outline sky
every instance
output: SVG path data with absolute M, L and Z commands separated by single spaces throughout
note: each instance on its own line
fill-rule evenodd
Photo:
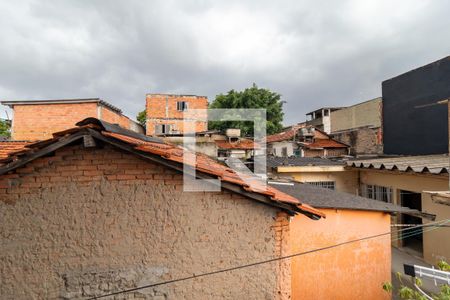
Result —
M 210 103 L 218 94 L 250 87 L 253 83 L 281 94 L 284 101 L 285 126 L 305 120 L 305 113 L 324 106 L 346 106 L 381 96 L 381 82 L 392 77 L 450 55 L 450 0 L 408 0 L 272 1 L 261 0 L 241 1 L 172 0 L 158 1 L 82 1 L 0 1 L 0 100 L 83 98 L 99 97 L 122 109 L 126 115 L 134 118 L 138 111 L 145 109 L 145 93 L 195 94 L 208 96 Z M 6 107 L 0 106 L 0 117 L 4 117 Z

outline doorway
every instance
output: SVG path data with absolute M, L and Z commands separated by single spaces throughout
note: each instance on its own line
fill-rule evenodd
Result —
M 403 231 L 401 235 L 402 235 L 402 246 L 408 249 L 413 251 L 417 255 L 423 257 L 423 231 L 421 227 L 416 229 Z M 422 207 L 422 200 L 421 193 L 418 193 L 405 190 L 400 190 L 400 198 L 402 206 L 421 211 Z M 422 225 L 422 219 L 418 217 L 403 214 L 401 216 L 401 223 L 407 225 Z

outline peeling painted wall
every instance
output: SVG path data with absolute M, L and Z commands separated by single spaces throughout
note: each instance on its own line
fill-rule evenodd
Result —
M 362 299 L 371 300 L 390 299 L 390 295 L 382 289 L 382 283 L 391 280 L 391 250 L 390 235 L 350 244 L 293 258 L 291 263 L 292 269 L 292 299 L 296 300 L 331 299 Z M 292 221 L 290 235 L 298 238 L 291 242 L 292 253 L 297 253 L 328 246 L 343 242 L 390 231 L 390 216 L 384 213 L 346 210 L 320 209 L 327 215 L 326 219 L 315 221 L 294 217 Z

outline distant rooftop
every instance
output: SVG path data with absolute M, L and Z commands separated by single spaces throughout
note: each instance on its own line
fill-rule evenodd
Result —
M 302 157 L 267 157 L 267 167 L 290 166 L 345 166 L 345 162 L 339 161 L 324 158 Z
M 196 95 L 188 94 L 176 94 L 158 93 L 148 93 L 145 95 L 150 96 L 163 96 L 180 97 L 190 97 L 203 98 L 207 98 L 207 96 Z
M 306 115 L 310 115 L 317 112 L 321 112 L 323 110 L 330 110 L 332 111 L 339 110 L 347 107 L 323 107 L 318 109 L 317 109 L 306 114 Z
M 403 156 L 382 158 L 355 160 L 351 160 L 347 162 L 348 166 L 359 168 L 374 169 L 407 172 L 441 174 L 449 174 L 449 157 L 446 153 L 445 155 L 431 155 L 409 156 Z
M 311 205 L 316 208 L 343 209 L 371 211 L 376 211 L 390 213 L 403 213 L 422 217 L 430 219 L 434 219 L 434 215 L 423 213 L 417 210 L 392 204 L 377 200 L 370 199 L 347 193 L 335 191 L 330 189 L 319 187 L 309 184 L 295 182 L 285 183 L 277 183 L 269 181 L 269 185 L 276 188 L 281 191 L 294 197 L 305 203 Z
M 15 105 L 32 105 L 53 104 L 66 104 L 89 103 L 99 103 L 99 104 L 109 108 L 114 111 L 121 114 L 122 110 L 111 104 L 99 98 L 81 98 L 79 99 L 52 99 L 30 100 L 11 100 L 1 101 L 0 103 L 7 106 L 12 107 Z

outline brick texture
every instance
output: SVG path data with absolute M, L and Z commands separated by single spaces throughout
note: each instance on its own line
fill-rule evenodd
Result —
M 91 117 L 97 118 L 112 123 L 116 123 L 127 129 L 137 131 L 134 122 L 125 116 L 106 107 L 100 106 L 96 103 L 73 103 L 69 104 L 46 104 L 24 105 L 14 105 L 14 116 L 12 130 L 12 138 L 15 140 L 28 140 L 32 141 L 39 140 L 43 140 L 52 137 L 52 133 L 74 127 L 76 123 L 86 118 Z
M 202 96 L 171 95 L 157 94 L 148 94 L 146 97 L 146 106 L 147 118 L 146 131 L 147 135 L 156 135 L 156 126 L 159 124 L 166 124 L 171 125 L 174 131 L 181 133 L 183 133 L 191 130 L 184 128 L 183 121 L 188 123 L 189 128 L 193 128 L 195 132 L 207 130 L 207 122 L 193 120 L 203 120 L 207 117 L 205 115 L 195 116 L 192 117 L 192 121 L 185 119 L 183 112 L 177 110 L 177 102 L 184 101 L 188 103 L 188 109 L 207 109 L 208 103 L 207 98 Z
M 288 249 L 289 218 L 275 209 L 226 191 L 213 193 L 187 193 L 182 191 L 182 175 L 168 168 L 141 160 L 132 155 L 107 147 L 103 149 L 72 146 L 55 152 L 54 156 L 37 159 L 23 167 L 0 177 L 0 239 L 0 299 L 15 299 L 83 298 L 119 290 L 239 265 L 285 255 Z M 288 299 L 290 295 L 290 261 L 286 260 L 139 291 L 114 298 L 120 299 Z

